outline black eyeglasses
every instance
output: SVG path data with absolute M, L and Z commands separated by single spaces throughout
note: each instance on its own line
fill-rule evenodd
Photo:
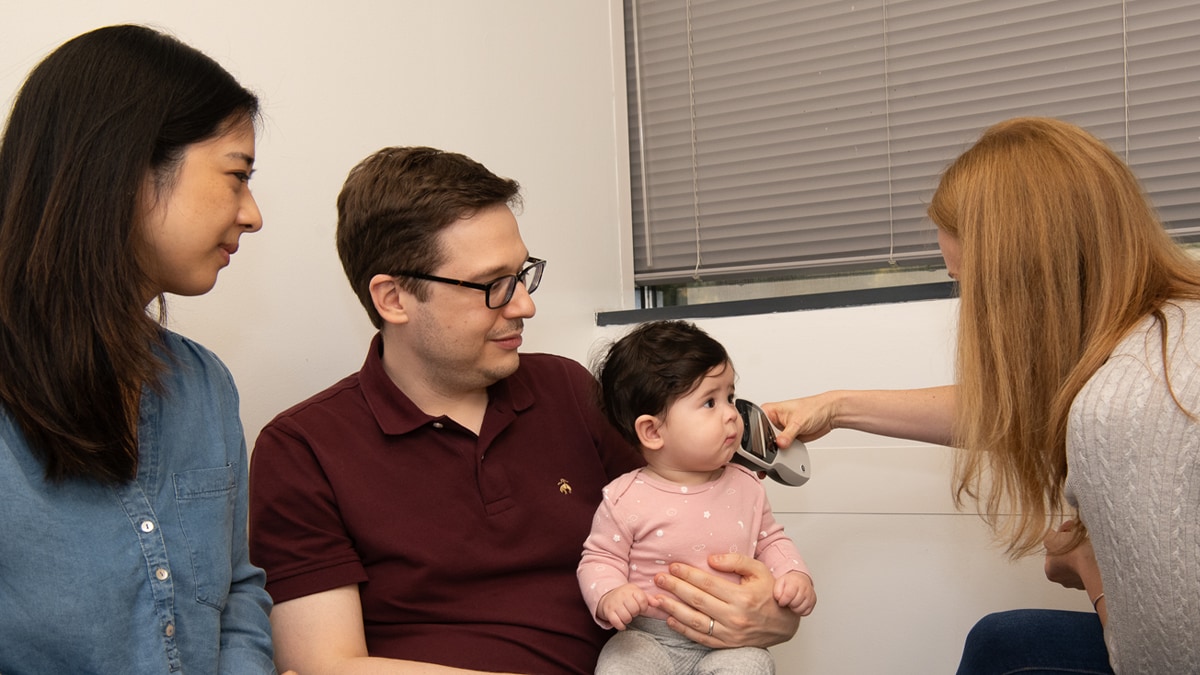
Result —
M 518 281 L 524 285 L 527 293 L 531 294 L 538 289 L 547 260 L 530 257 L 525 260 L 529 265 L 516 274 L 501 276 L 485 284 L 436 276 L 422 273 L 408 272 L 395 272 L 391 276 L 401 276 L 461 286 L 484 291 L 486 306 L 491 309 L 499 309 L 511 301 Z

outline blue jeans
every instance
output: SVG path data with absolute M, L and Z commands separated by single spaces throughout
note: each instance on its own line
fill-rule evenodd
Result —
M 1110 665 L 1099 618 L 1094 613 L 1054 610 L 1024 609 L 990 614 L 981 619 L 968 634 L 957 675 L 994 675 L 1052 673 L 1111 675 L 1113 671 Z

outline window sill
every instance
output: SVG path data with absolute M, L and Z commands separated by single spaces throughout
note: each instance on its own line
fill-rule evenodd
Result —
M 812 294 L 667 307 L 599 312 L 595 315 L 597 326 L 624 325 L 656 320 L 715 318 L 882 304 L 956 298 L 956 283 L 952 281 L 934 283 Z

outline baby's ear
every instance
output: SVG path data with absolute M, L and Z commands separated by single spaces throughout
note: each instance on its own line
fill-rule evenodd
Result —
M 662 420 L 655 416 L 644 414 L 635 419 L 634 426 L 640 443 L 643 448 L 650 450 L 656 450 L 661 448 L 663 444 L 663 440 L 660 432 L 662 424 Z

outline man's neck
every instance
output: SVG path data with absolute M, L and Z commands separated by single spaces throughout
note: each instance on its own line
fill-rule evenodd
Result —
M 435 378 L 417 364 L 417 359 L 406 359 L 402 349 L 395 345 L 388 346 L 385 340 L 382 362 L 384 371 L 395 385 L 420 409 L 428 415 L 436 417 L 445 416 L 479 435 L 489 399 L 487 388 L 454 388 L 453 383 Z

